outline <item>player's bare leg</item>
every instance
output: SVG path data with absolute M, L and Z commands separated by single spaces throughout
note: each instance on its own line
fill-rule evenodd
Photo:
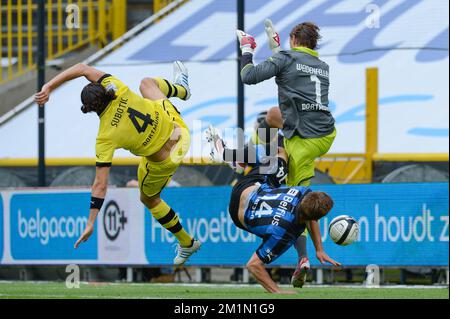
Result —
M 177 247 L 177 254 L 174 260 L 174 264 L 178 266 L 184 264 L 189 258 L 189 257 L 200 249 L 201 243 L 190 236 L 181 225 L 178 215 L 161 199 L 159 195 L 149 197 L 141 192 L 140 200 L 149 209 L 152 214 L 164 228 L 173 233 L 174 236 L 178 239 L 179 243 Z
M 266 118 L 267 123 L 271 128 L 275 128 L 282 129 L 283 127 L 283 121 L 281 111 L 279 107 L 277 106 L 270 109 L 269 108 Z
M 258 138 L 260 143 L 265 144 L 270 144 L 274 139 L 277 135 L 277 129 L 283 129 L 283 121 L 281 112 L 279 107 L 277 106 L 269 109 L 266 116 L 259 124 L 257 128 L 257 132 Z
M 169 98 L 176 97 L 183 100 L 188 100 L 191 96 L 189 84 L 188 71 L 182 62 L 178 61 L 173 63 L 174 71 L 174 78 L 173 83 L 165 79 L 156 77 L 152 78 L 149 77 L 142 80 L 139 88 L 141 93 L 143 97 L 152 100 L 160 100 Z
M 145 78 L 141 81 L 139 89 L 143 97 L 150 100 L 155 100 L 153 101 L 165 99 L 167 98 L 167 96 L 163 94 L 163 93 L 159 87 L 157 80 L 152 78 Z

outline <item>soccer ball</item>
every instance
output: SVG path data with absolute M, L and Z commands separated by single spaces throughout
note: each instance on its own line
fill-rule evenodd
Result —
M 337 244 L 342 246 L 346 246 L 353 243 L 358 237 L 359 233 L 359 225 L 354 218 L 347 215 L 340 215 L 332 220 L 329 227 L 329 234 L 332 240 Z

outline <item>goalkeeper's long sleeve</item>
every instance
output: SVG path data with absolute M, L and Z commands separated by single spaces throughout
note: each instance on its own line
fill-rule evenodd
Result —
M 253 54 L 243 54 L 241 62 L 241 76 L 243 83 L 251 85 L 259 83 L 271 78 L 279 75 L 283 69 L 286 62 L 286 58 L 283 54 L 279 53 L 271 57 L 267 60 L 255 66 L 253 63 Z

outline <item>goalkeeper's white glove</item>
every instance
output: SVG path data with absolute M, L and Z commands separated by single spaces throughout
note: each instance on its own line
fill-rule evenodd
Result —
M 257 45 L 254 38 L 250 35 L 245 33 L 244 31 L 238 30 L 236 32 L 240 45 L 241 50 L 243 54 L 248 53 L 253 54 L 255 49 Z
M 273 53 L 275 54 L 281 51 L 282 50 L 280 40 L 279 34 L 276 31 L 271 20 L 266 18 L 265 23 L 265 29 L 268 39 L 269 46 Z

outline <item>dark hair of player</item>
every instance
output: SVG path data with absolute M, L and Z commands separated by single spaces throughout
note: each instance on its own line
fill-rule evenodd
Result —
M 333 201 L 329 195 L 323 192 L 309 192 L 303 199 L 298 208 L 297 213 L 299 216 L 298 220 L 318 220 L 326 215 L 332 209 L 334 205 Z
M 116 93 L 112 90 L 107 91 L 101 84 L 97 83 L 90 83 L 84 87 L 81 93 L 81 100 L 83 104 L 80 110 L 84 113 L 95 112 L 99 115 L 103 112 L 110 102 L 116 98 L 115 94 Z
M 294 39 L 296 44 L 299 46 L 307 47 L 308 48 L 314 50 L 317 48 L 318 42 L 321 38 L 320 32 L 320 28 L 315 24 L 311 22 L 304 22 L 294 27 L 290 34 L 291 39 Z

